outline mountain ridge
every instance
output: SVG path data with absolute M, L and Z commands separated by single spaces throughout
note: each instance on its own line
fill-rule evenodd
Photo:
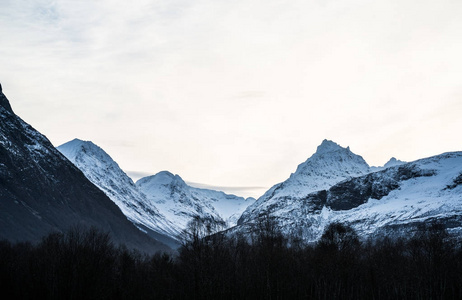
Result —
M 140 231 L 130 223 L 115 204 L 85 177 L 83 173 L 65 158 L 51 143 L 47 138 L 21 119 L 15 115 L 8 100 L 2 91 L 0 96 L 0 238 L 16 241 L 28 241 L 37 242 L 45 235 L 53 231 L 62 232 L 75 225 L 88 226 L 94 226 L 109 233 L 116 243 L 124 243 L 130 248 L 136 248 L 146 252 L 171 251 L 168 247 L 150 238 Z
M 327 189 L 313 192 L 302 198 L 284 198 L 276 205 L 266 205 L 266 210 L 243 214 L 233 231 L 244 233 L 249 231 L 263 214 L 274 216 L 283 232 L 291 236 L 297 236 L 307 241 L 315 241 L 319 239 L 323 231 L 329 223 L 338 222 L 349 224 L 363 237 L 368 237 L 384 235 L 404 235 L 413 230 L 417 230 L 418 226 L 423 223 L 437 221 L 454 233 L 460 235 L 462 231 L 462 152 L 449 152 L 407 163 L 400 163 L 382 170 L 372 172 L 338 182 Z
M 180 234 L 181 230 L 162 215 L 156 207 L 146 199 L 145 195 L 139 191 L 133 181 L 105 151 L 91 141 L 84 141 L 77 138 L 57 147 L 60 152 L 85 174 L 86 177 L 106 194 L 122 211 L 133 224 L 152 237 L 160 240 L 172 247 L 178 247 L 179 244 L 176 237 Z
M 348 178 L 365 174 L 370 173 L 370 167 L 362 157 L 351 152 L 349 147 L 345 148 L 329 140 L 324 140 L 317 148 L 316 152 L 304 162 L 298 165 L 296 171 L 286 180 L 273 186 L 259 198 L 253 205 L 249 206 L 238 221 L 242 223 L 247 216 L 252 214 L 257 215 L 263 214 L 268 208 L 286 205 L 280 202 L 289 201 L 296 201 L 296 199 L 301 199 L 316 191 L 324 190 L 335 184 Z
M 181 224 L 181 228 L 186 228 L 189 221 L 196 216 L 201 216 L 202 218 L 214 220 L 218 222 L 234 225 L 237 221 L 238 216 L 249 203 L 255 201 L 251 197 L 245 198 L 210 189 L 197 188 L 187 185 L 185 181 L 178 175 L 174 175 L 168 171 L 162 171 L 157 174 L 141 178 L 136 183 L 137 187 L 152 201 L 155 202 L 160 211 L 164 214 L 176 224 Z
M 249 200 L 222 192 L 204 189 L 194 188 L 186 184 L 182 178 L 167 171 L 161 171 L 154 175 L 144 177 L 138 180 L 136 185 L 131 179 L 104 150 L 92 142 L 75 139 L 58 147 L 60 151 L 86 175 L 88 179 L 105 192 L 107 196 L 117 204 L 128 218 L 139 228 L 151 235 L 153 230 L 176 241 L 168 244 L 173 247 L 179 246 L 179 236 L 193 218 L 197 216 L 223 222 L 227 221 L 236 222 L 240 211 L 238 207 Z M 229 210 L 233 214 L 227 214 Z

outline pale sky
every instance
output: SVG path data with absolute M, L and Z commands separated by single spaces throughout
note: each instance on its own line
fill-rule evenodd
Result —
M 136 178 L 164 170 L 180 175 L 184 180 L 223 189 L 242 196 L 259 196 L 269 187 L 288 178 L 298 165 L 312 155 L 323 139 L 330 139 L 360 155 L 371 165 L 382 165 L 392 156 L 409 161 L 449 151 L 462 150 L 462 1 L 458 0 L 290 0 L 282 1 L 260 0 L 141 0 L 134 1 L 104 0 L 0 0 L 0 82 L 16 113 L 50 139 L 55 146 L 76 138 L 92 141 L 108 152 L 124 170 Z

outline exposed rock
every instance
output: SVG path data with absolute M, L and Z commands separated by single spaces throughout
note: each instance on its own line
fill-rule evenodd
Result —
M 430 170 L 422 170 L 411 164 L 397 167 L 389 168 L 379 172 L 373 173 L 346 181 L 335 185 L 329 190 L 328 199 L 326 205 L 333 210 L 346 210 L 354 208 L 365 203 L 370 199 L 376 199 L 378 200 L 387 195 L 392 191 L 400 187 L 400 182 L 423 176 L 431 176 L 435 174 Z

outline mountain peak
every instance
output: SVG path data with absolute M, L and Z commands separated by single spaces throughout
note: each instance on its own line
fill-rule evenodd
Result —
M 162 171 L 161 171 L 155 174 L 154 177 L 161 179 L 166 179 L 171 180 L 176 177 L 175 176 L 174 174 L 166 170 Z
M 67 144 L 78 146 L 79 145 L 81 145 L 95 146 L 97 145 L 90 141 L 87 141 L 83 140 L 76 138 L 72 140 Z
M 151 183 L 149 184 L 167 185 L 173 182 L 175 182 L 186 185 L 186 184 L 183 180 L 179 175 L 175 175 L 172 173 L 168 171 L 164 170 L 165 171 L 161 171 L 154 175 L 146 177 L 140 179 L 137 183 L 143 184 L 147 182 Z
M 81 150 L 85 152 L 89 151 L 97 153 L 102 153 L 106 154 L 102 149 L 90 141 L 86 141 L 76 138 L 64 144 L 57 147 L 61 153 L 62 152 L 66 157 L 75 157 L 80 154 Z
M 76 147 L 82 144 L 86 143 L 86 141 L 81 140 L 77 138 L 76 138 L 72 140 L 63 144 L 60 146 L 59 147 L 65 146 L 70 147 Z
M 404 164 L 406 162 L 397 159 L 394 157 L 392 157 L 384 166 L 384 168 L 386 168 L 398 165 Z
M 317 148 L 316 154 L 323 154 L 339 150 L 344 149 L 346 149 L 342 147 L 336 143 L 330 140 L 324 139 L 320 145 Z M 345 148 L 349 151 L 349 147 Z

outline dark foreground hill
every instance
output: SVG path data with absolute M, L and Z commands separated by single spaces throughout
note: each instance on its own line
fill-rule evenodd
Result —
M 76 225 L 87 227 L 95 227 L 110 234 L 115 243 L 124 243 L 130 248 L 136 248 L 145 252 L 168 251 L 168 247 L 161 243 L 152 239 L 140 231 L 125 217 L 117 206 L 100 190 L 87 179 L 84 174 L 55 149 L 48 139 L 17 116 L 13 111 L 8 100 L 2 91 L 0 85 L 0 239 L 6 239 L 12 241 L 27 241 L 36 242 L 40 240 L 42 236 L 54 231 L 62 232 Z

